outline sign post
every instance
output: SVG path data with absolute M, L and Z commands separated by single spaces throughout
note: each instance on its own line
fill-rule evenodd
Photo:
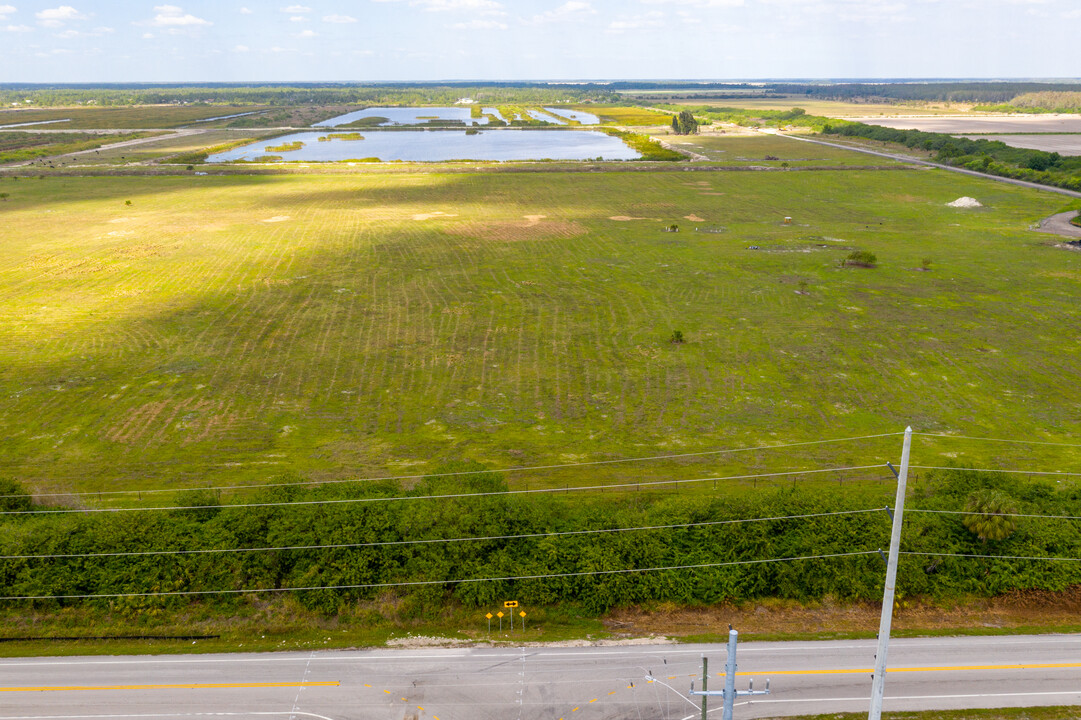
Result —
M 523 633 L 525 629 L 525 619 L 526 615 L 525 611 L 521 611 L 520 610 L 519 615 L 521 618 L 521 626 Z
M 501 633 L 502 629 L 502 619 L 504 615 L 505 614 L 501 611 L 500 611 L 495 614 L 498 616 L 499 620 L 499 630 Z
M 486 616 L 488 624 L 488 632 L 490 635 L 491 625 L 491 620 L 493 616 L 490 612 L 486 614 Z
M 504 601 L 504 608 L 518 608 L 518 601 L 514 600 L 509 601 Z M 510 613 L 511 627 L 511 631 L 513 631 L 514 615 L 513 611 Z

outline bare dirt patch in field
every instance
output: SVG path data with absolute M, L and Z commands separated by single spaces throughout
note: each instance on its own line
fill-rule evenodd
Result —
M 959 137 L 976 140 L 983 139 L 1002 142 L 1007 145 L 1018 148 L 1037 150 L 1048 152 L 1057 152 L 1061 155 L 1076 156 L 1081 155 L 1081 133 L 1075 134 L 1052 134 L 1018 135 L 1005 134 L 999 135 L 960 135 Z
M 873 603 L 839 603 L 825 602 L 815 605 L 801 605 L 793 601 L 769 601 L 737 605 L 722 605 L 696 609 L 660 607 L 655 609 L 627 608 L 612 612 L 603 621 L 612 632 L 637 635 L 656 634 L 675 637 L 705 634 L 726 634 L 729 622 L 743 633 L 778 635 L 808 633 L 873 632 L 877 630 L 880 618 L 880 607 Z M 1048 627 L 1077 625 L 1081 616 L 1081 585 L 1062 592 L 1023 591 L 988 599 L 973 599 L 967 603 L 950 607 L 938 606 L 928 601 L 912 600 L 901 603 L 894 616 L 894 630 L 929 631 L 967 630 L 972 628 L 1005 629 L 1038 626 Z
M 541 219 L 537 216 L 533 216 L 525 221 L 464 222 L 452 225 L 444 229 L 447 233 L 458 236 L 475 238 L 481 240 L 491 240 L 512 242 L 517 241 L 556 238 L 571 238 L 586 233 L 585 227 L 576 222 Z
M 684 216 L 684 218 L 690 221 L 697 222 L 705 222 L 705 218 L 700 217 L 694 214 Z
M 1064 115 L 1042 114 L 1027 116 L 972 116 L 882 118 L 868 117 L 851 119 L 870 124 L 899 129 L 910 129 L 951 134 L 980 133 L 1081 133 L 1081 115 Z
M 450 214 L 439 211 L 435 211 L 427 213 L 420 213 L 412 215 L 412 219 L 415 221 L 423 221 L 438 218 L 448 218 L 457 217 L 457 214 Z
M 633 221 L 638 220 L 659 220 L 656 218 L 638 217 L 634 216 L 620 215 L 616 215 L 614 216 L 609 216 L 609 220 L 621 222 Z
M 291 219 L 291 217 L 282 215 L 283 216 L 275 216 L 262 220 L 262 222 L 267 223 L 274 223 L 287 221 Z

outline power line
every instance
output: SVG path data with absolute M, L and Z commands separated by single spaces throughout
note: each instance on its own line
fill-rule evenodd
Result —
M 421 475 L 407 475 L 280 483 L 179 488 L 167 488 L 136 490 L 90 491 L 63 493 L 32 493 L 36 497 L 65 497 L 148 494 L 175 492 L 186 490 L 210 490 L 221 491 L 275 487 L 311 486 L 361 482 L 374 482 L 421 479 L 432 476 L 441 477 L 453 477 L 489 473 L 503 473 L 558 469 L 697 457 L 787 448 L 888 437 L 903 434 L 895 432 L 871 435 L 729 449 L 630 458 L 532 466 L 520 466 L 501 469 L 489 469 L 441 473 L 435 471 Z M 0 495 L 0 499 L 14 497 L 10 495 Z
M 1023 444 L 1057 446 L 1066 447 L 1081 448 L 1081 444 L 1044 441 L 1038 441 L 1011 439 L 980 437 L 959 435 L 928 433 L 922 432 L 914 432 L 913 436 L 932 437 L 950 439 L 960 439 L 982 441 Z
M 807 519 L 831 516 L 877 513 L 883 509 L 875 508 L 862 510 L 839 511 L 797 515 L 739 519 L 663 525 L 537 533 L 510 535 L 387 541 L 356 543 L 270 547 L 119 552 L 65 554 L 21 555 L 0 555 L 0 560 L 65 559 L 108 557 L 130 557 L 209 554 L 337 549 L 369 547 L 402 546 L 426 544 L 443 544 L 461 542 L 505 540 L 643 531 L 676 529 L 785 520 Z
M 755 479 L 796 476 L 856 470 L 881 469 L 883 465 L 870 465 L 770 473 L 688 479 L 639 482 L 586 486 L 571 486 L 559 487 L 435 495 L 383 497 L 260 503 L 243 503 L 208 507 L 235 508 L 246 508 L 346 504 L 438 499 L 442 500 L 477 497 L 564 493 L 572 491 L 591 491 L 662 486 L 717 481 Z M 150 507 L 98 508 L 45 510 L 0 511 L 0 515 L 56 515 L 82 513 L 108 513 L 156 511 L 206 510 L 208 506 L 155 506 Z
M 1081 516 L 1048 515 L 1032 514 L 1013 513 L 970 511 L 933 510 L 915 509 L 907 509 L 908 512 L 949 515 L 972 515 L 1006 517 L 1069 520 L 1081 520 Z
M 472 583 L 548 579 L 694 569 L 749 565 L 873 555 L 879 554 L 877 549 L 844 553 L 711 563 L 671 566 L 532 575 L 444 580 L 429 580 L 386 583 L 274 588 L 176 591 L 133 593 L 57 595 L 33 596 L 0 596 L 0 601 L 94 599 L 138 597 L 193 596 L 232 594 L 247 594 L 305 591 L 389 588 Z
M 919 552 L 901 551 L 903 552 L 900 554 L 918 556 L 945 557 L 980 559 L 1004 559 L 1017 560 L 1050 561 L 1081 562 L 1081 558 L 1040 556 L 1019 556 L 997 555 L 967 554 Z
M 1023 469 L 998 469 L 972 468 L 941 466 L 932 466 L 910 465 L 911 468 L 926 470 L 944 470 L 980 472 L 993 473 L 1018 474 L 1069 477 L 1081 475 L 1081 473 L 1054 471 L 1022 470 Z

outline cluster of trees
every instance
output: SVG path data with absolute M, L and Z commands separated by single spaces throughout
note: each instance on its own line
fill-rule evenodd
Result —
M 1059 153 L 1011 147 L 1000 141 L 958 138 L 944 133 L 933 133 L 914 130 L 902 130 L 854 122 L 834 121 L 822 127 L 822 133 L 870 139 L 901 144 L 910 148 L 932 151 L 939 162 L 1000 176 L 1015 178 L 1075 190 L 1081 190 L 1081 157 L 1063 157 Z
M 671 127 L 674 133 L 678 135 L 686 135 L 698 133 L 698 123 L 691 111 L 683 110 L 672 117 Z
M 1018 96 L 1003 104 L 979 106 L 975 109 L 986 111 L 1007 112 L 1052 113 L 1076 113 L 1081 112 L 1081 88 L 1077 91 L 1041 92 L 1026 93 Z
M 519 103 L 531 105 L 559 103 L 616 102 L 619 98 L 613 91 L 602 86 L 549 85 L 528 83 L 446 84 L 431 85 L 412 83 L 390 84 L 312 84 L 286 84 L 126 85 L 0 85 L 0 105 L 29 102 L 40 107 L 80 105 L 111 106 L 202 103 L 208 104 L 288 106 L 309 105 L 387 104 L 400 105 L 431 105 L 450 104 L 466 96 L 485 103 Z
M 282 484 L 269 486 L 242 500 L 250 506 L 222 504 L 212 491 L 186 491 L 175 496 L 176 510 L 0 516 L 0 596 L 30 596 L 342 586 L 347 589 L 294 591 L 302 605 L 330 614 L 347 605 L 393 592 L 420 616 L 452 598 L 467 607 L 484 607 L 510 596 L 537 607 L 571 601 L 596 614 L 614 606 L 653 601 L 693 604 L 761 598 L 872 600 L 880 597 L 884 568 L 878 554 L 665 571 L 573 575 L 584 573 L 840 554 L 886 547 L 891 523 L 885 511 L 812 517 L 792 517 L 886 505 L 893 487 L 847 491 L 802 491 L 797 487 L 708 495 L 507 495 L 500 475 L 431 476 L 409 490 L 389 481 L 311 489 Z M 989 518 L 1004 507 L 1028 514 L 1081 515 L 1081 491 L 959 469 L 911 481 L 910 508 L 968 512 L 956 515 L 907 512 L 903 549 L 912 552 L 997 555 L 1080 557 L 1081 528 L 1077 522 L 1026 518 L 1005 523 Z M 1078 563 L 903 555 L 899 595 L 923 594 L 943 598 L 967 594 L 992 595 L 1025 588 L 1059 590 L 1081 582 Z M 175 596 L 92 600 L 45 600 L 26 603 L 44 610 L 85 602 L 124 611 L 185 607 L 188 598 Z M 26 494 L 10 484 L 3 493 L 8 510 L 29 507 Z M 537 579 L 458 583 L 440 581 L 554 575 Z M 263 548 L 257 551 L 197 554 L 185 550 Z M 435 580 L 430 584 L 383 588 L 363 586 Z M 231 597 L 209 594 L 203 602 L 228 604 Z M 129 556 L 72 557 L 83 553 L 125 553 Z M 555 535 L 601 528 L 612 532 Z M 779 518 L 754 522 L 724 523 L 749 518 Z M 146 555 L 147 551 L 182 551 L 171 555 Z M 440 542 L 449 538 L 479 538 L 461 542 Z M 303 501 L 332 501 L 326 504 L 289 504 Z M 460 498 L 461 493 L 491 493 Z

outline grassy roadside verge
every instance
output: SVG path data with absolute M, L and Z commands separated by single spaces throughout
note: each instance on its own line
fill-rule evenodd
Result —
M 6 610 L 0 614 L 0 657 L 130 654 L 176 654 L 355 648 L 587 642 L 613 642 L 651 636 L 659 642 L 723 644 L 727 639 L 727 622 L 732 622 L 745 641 L 806 641 L 874 638 L 879 609 L 872 604 L 819 605 L 774 601 L 695 608 L 622 608 L 597 618 L 573 605 L 545 608 L 526 607 L 526 630 L 521 630 L 517 616 L 513 632 L 505 616 L 501 632 L 495 616 L 489 633 L 485 612 L 497 613 L 502 608 L 472 609 L 450 604 L 433 616 L 422 617 L 400 598 L 388 596 L 329 615 L 312 612 L 290 598 L 249 598 L 237 601 L 228 613 L 200 603 L 176 611 L 117 606 L 106 609 L 71 607 L 54 612 Z M 931 637 L 1068 633 L 1081 632 L 1075 594 L 1017 596 L 990 600 L 974 599 L 950 608 L 910 602 L 895 615 L 893 637 Z

